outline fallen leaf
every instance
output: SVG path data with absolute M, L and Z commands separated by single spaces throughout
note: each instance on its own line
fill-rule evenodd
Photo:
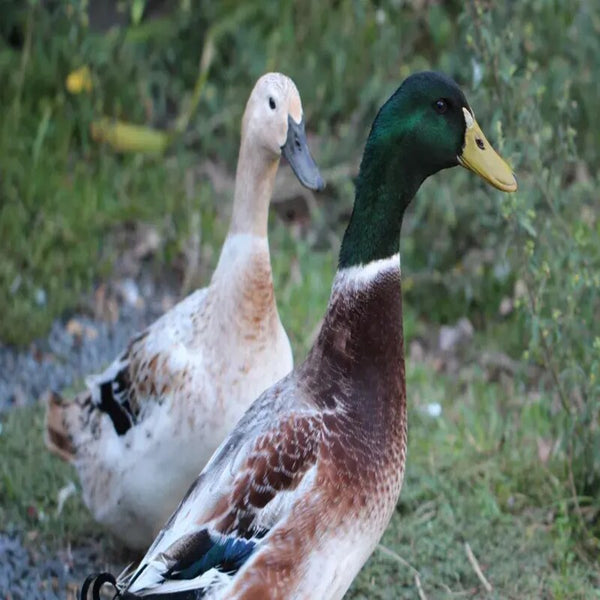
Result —
M 538 437 L 536 441 L 537 443 L 537 451 L 539 460 L 543 465 L 547 464 L 549 459 L 552 452 L 553 444 L 551 440 L 548 440 Z
M 72 318 L 67 322 L 66 326 L 66 330 L 72 337 L 80 339 L 83 335 L 84 329 L 83 325 L 78 319 Z
M 56 516 L 59 516 L 62 512 L 64 505 L 68 498 L 76 492 L 76 488 L 75 484 L 70 480 L 69 483 L 65 486 L 60 489 L 57 496 L 57 503 Z
M 499 314 L 504 317 L 510 314 L 513 310 L 513 303 L 512 299 L 508 297 L 503 297 L 500 303 L 499 310 Z
M 150 127 L 136 125 L 118 120 L 107 118 L 103 118 L 91 124 L 91 135 L 94 140 L 98 142 L 104 142 L 111 146 L 115 151 L 125 153 L 130 152 L 134 152 L 154 154 L 162 154 L 166 149 L 169 143 L 169 135 L 163 131 L 159 131 Z
M 26 539 L 30 542 L 31 542 L 35 541 L 38 537 L 39 535 L 39 531 L 37 530 L 29 530 L 26 535 Z

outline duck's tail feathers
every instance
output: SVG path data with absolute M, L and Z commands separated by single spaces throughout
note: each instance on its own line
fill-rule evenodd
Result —
M 75 459 L 77 449 L 74 438 L 74 430 L 86 405 L 91 405 L 91 396 L 89 391 L 83 392 L 72 401 L 65 401 L 57 392 L 49 391 L 45 396 L 46 411 L 44 433 L 44 437 L 47 448 L 53 453 L 69 463 Z
M 120 595 L 115 597 L 119 600 L 202 600 L 205 596 L 205 590 L 188 590 L 179 592 L 155 593 L 145 594 L 141 596 L 127 592 L 124 592 Z
M 149 595 L 139 596 L 126 591 L 120 591 L 121 583 L 117 584 L 116 578 L 110 572 L 102 572 L 90 575 L 85 580 L 81 588 L 79 596 L 79 600 L 103 600 L 106 596 L 100 595 L 103 587 L 107 584 L 111 585 L 114 589 L 114 594 L 112 600 L 153 600 L 201 600 L 204 596 L 204 590 L 187 590 L 178 592 L 162 594 L 163 593 L 150 593 Z

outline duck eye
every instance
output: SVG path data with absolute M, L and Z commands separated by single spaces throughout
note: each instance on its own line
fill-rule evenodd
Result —
M 274 97 L 269 97 L 269 105 L 272 110 L 275 110 L 276 108 L 276 104 L 274 99 L 272 98 Z
M 442 99 L 438 99 L 435 103 L 434 105 L 435 109 L 439 114 L 445 114 L 448 108 L 448 104 L 446 100 Z

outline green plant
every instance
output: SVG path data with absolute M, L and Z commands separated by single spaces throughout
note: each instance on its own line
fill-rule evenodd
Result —
M 520 191 L 501 205 L 506 254 L 516 278 L 515 292 L 520 326 L 523 332 L 523 358 L 544 368 L 544 374 L 537 383 L 555 423 L 553 434 L 560 444 L 564 461 L 564 484 L 571 498 L 569 505 L 580 533 L 589 533 L 588 542 L 596 550 L 600 541 L 600 529 L 598 521 L 600 482 L 600 326 L 597 318 L 600 313 L 600 216 L 597 200 L 600 181 L 594 172 L 597 147 L 590 141 L 599 134 L 590 109 L 588 96 L 597 94 L 597 87 L 576 66 L 584 64 L 598 19 L 586 2 L 552 6 L 557 37 L 553 38 L 554 52 L 549 54 L 543 41 L 534 36 L 533 21 L 547 18 L 551 3 L 535 2 L 517 18 L 510 11 L 499 8 L 492 15 L 479 1 L 470 4 L 467 42 L 473 49 L 474 59 L 487 66 L 482 83 L 504 109 L 495 117 L 498 137 L 508 130 L 518 132 L 519 146 L 506 138 L 506 148 L 518 148 L 514 165 L 519 175 Z M 573 45 L 575 35 L 587 39 L 578 47 Z M 496 20 L 504 24 L 501 32 L 497 32 Z M 596 52 L 600 52 L 600 43 L 595 35 Z

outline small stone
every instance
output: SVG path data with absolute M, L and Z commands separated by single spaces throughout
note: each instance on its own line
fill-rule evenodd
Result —
M 22 277 L 19 273 L 14 279 L 11 284 L 9 288 L 9 290 L 11 295 L 15 295 L 19 289 L 21 285 L 22 281 Z
M 98 331 L 96 327 L 90 325 L 86 325 L 85 328 L 85 335 L 86 339 L 91 341 L 96 339 L 98 336 Z
M 430 403 L 426 405 L 426 411 L 429 416 L 433 418 L 437 418 L 441 416 L 442 412 L 442 407 L 440 403 L 436 402 L 432 403 Z
M 524 298 L 527 296 L 527 286 L 523 280 L 520 279 L 516 281 L 514 289 L 514 299 L 516 300 Z
M 514 305 L 512 299 L 508 297 L 503 297 L 500 303 L 499 310 L 499 314 L 504 317 L 512 313 Z
M 133 250 L 134 257 L 139 260 L 144 259 L 153 254 L 160 248 L 162 241 L 160 234 L 154 226 L 147 226 L 145 227 L 141 227 L 139 233 L 139 238 Z
M 47 302 L 47 296 L 45 290 L 41 288 L 37 288 L 35 291 L 34 297 L 35 301 L 38 306 L 45 306 Z
M 66 331 L 74 338 L 80 339 L 83 335 L 84 328 L 82 323 L 78 319 L 73 318 L 68 321 L 66 325 Z
M 446 352 L 450 351 L 459 345 L 471 339 L 474 333 L 474 329 L 470 321 L 466 317 L 462 317 L 454 326 L 441 326 L 439 334 L 439 347 L 442 352 Z
M 161 305 L 161 309 L 165 312 L 169 311 L 175 304 L 176 302 L 176 298 L 171 294 L 165 294 L 162 298 L 160 305 Z
M 423 362 L 425 358 L 425 351 L 421 343 L 416 340 L 410 342 L 409 353 L 411 362 Z
M 132 278 L 126 278 L 118 282 L 117 289 L 124 302 L 133 307 L 140 307 L 143 303 L 137 284 Z

